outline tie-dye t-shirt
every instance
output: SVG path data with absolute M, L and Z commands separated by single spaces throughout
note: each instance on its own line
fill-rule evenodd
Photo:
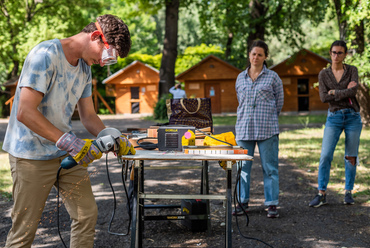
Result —
M 45 94 L 38 108 L 38 109 L 51 123 L 63 132 L 69 132 L 72 128 L 71 118 L 74 112 L 77 103 L 79 99 L 91 96 L 91 68 L 80 58 L 77 66 L 73 66 L 67 61 L 60 42 L 57 38 L 53 40 L 44 41 L 33 48 L 26 58 L 18 83 L 13 105 L 3 146 L 3 150 L 16 157 L 34 160 L 47 160 L 56 158 L 66 154 L 66 152 L 58 150 L 54 143 L 38 135 L 17 120 L 17 112 L 20 95 L 21 87 L 28 87 Z

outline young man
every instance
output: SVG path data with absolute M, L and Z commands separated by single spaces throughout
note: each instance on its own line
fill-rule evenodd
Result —
M 97 18 L 97 22 L 88 24 L 79 34 L 60 40 L 56 39 L 42 42 L 32 49 L 25 60 L 18 84 L 13 107 L 4 141 L 3 149 L 9 153 L 9 157 L 13 182 L 13 193 L 14 205 L 11 216 L 13 222 L 7 238 L 6 247 L 31 247 L 44 206 L 51 189 L 56 183 L 56 176 L 62 160 L 70 154 L 80 165 L 67 170 L 61 170 L 59 181 L 61 195 L 72 220 L 71 231 L 70 247 L 93 247 L 95 228 L 97 217 L 97 206 L 92 191 L 88 173 L 86 168 L 92 161 L 101 157 L 102 153 L 91 141 L 87 141 L 77 138 L 71 131 L 71 118 L 77 104 L 82 123 L 89 132 L 96 136 L 106 127 L 94 111 L 91 93 L 91 64 L 98 64 L 103 65 L 116 61 L 116 52 L 122 57 L 126 57 L 131 47 L 130 34 L 126 24 L 117 17 L 110 15 L 104 15 Z M 128 150 L 135 154 L 134 149 L 125 137 L 121 135 L 119 155 L 127 154 Z

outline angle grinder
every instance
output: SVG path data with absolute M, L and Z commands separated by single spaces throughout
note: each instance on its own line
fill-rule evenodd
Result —
M 97 138 L 97 139 L 92 142 L 102 153 L 107 153 L 105 152 L 113 151 L 117 153 L 118 155 L 120 140 L 121 133 L 118 129 L 114 128 L 106 128 L 100 132 Z M 64 158 L 62 162 L 61 163 L 61 167 L 64 169 L 69 169 L 74 167 L 77 163 L 73 158 L 72 156 L 67 156 L 69 157 Z M 117 156 L 119 163 L 122 164 L 122 158 L 119 156 Z

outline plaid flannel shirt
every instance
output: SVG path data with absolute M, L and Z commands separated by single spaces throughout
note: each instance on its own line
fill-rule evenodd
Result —
M 284 95 L 282 82 L 277 73 L 268 69 L 264 66 L 261 72 L 254 83 L 247 73 L 249 68 L 239 74 L 235 84 L 239 105 L 237 111 L 237 120 L 235 128 L 236 132 L 236 140 L 265 140 L 279 133 L 278 116 L 280 114 L 284 100 Z

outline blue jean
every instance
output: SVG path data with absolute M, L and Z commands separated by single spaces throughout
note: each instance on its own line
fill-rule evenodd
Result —
M 331 164 L 335 148 L 342 132 L 345 131 L 345 154 L 344 158 L 345 170 L 345 190 L 353 190 L 356 173 L 356 169 L 358 164 L 358 151 L 362 126 L 361 118 L 360 114 L 352 109 L 343 109 L 333 112 L 328 111 L 323 137 L 321 155 L 318 174 L 318 189 L 324 191 L 327 189 L 327 185 L 329 181 Z M 350 161 L 346 159 L 346 156 L 351 157 L 355 157 L 357 162 L 353 166 Z
M 238 145 L 248 150 L 248 155 L 253 156 L 256 144 L 258 145 L 261 161 L 263 173 L 264 186 L 265 206 L 278 205 L 279 189 L 278 159 L 279 143 L 278 135 L 275 135 L 265 140 L 237 140 Z M 239 198 L 239 203 L 244 203 L 249 202 L 250 188 L 250 176 L 252 165 L 252 161 L 243 161 L 240 180 L 236 187 Z

